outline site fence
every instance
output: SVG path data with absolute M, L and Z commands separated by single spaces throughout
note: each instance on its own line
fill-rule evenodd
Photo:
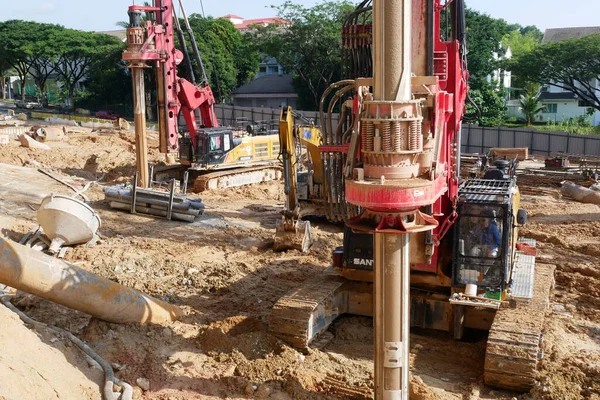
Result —
M 230 105 L 216 104 L 214 108 L 221 126 L 227 126 L 236 127 L 241 129 L 245 129 L 247 125 L 264 125 L 267 129 L 272 130 L 278 129 L 279 118 L 280 114 L 280 108 L 271 108 L 257 107 L 253 108 L 247 107 L 238 107 Z M 319 112 L 315 111 L 300 111 L 294 110 L 299 114 L 310 120 L 314 121 L 315 125 L 321 125 Z M 332 116 L 332 124 L 337 125 L 339 117 L 335 112 Z
M 600 156 L 600 136 L 570 134 L 562 132 L 541 131 L 530 129 L 499 127 L 482 127 L 475 125 L 463 125 L 461 140 L 461 153 L 487 153 L 489 149 L 498 147 L 505 148 L 528 148 L 530 154 L 544 155 L 548 156 L 555 152 L 594 156 Z

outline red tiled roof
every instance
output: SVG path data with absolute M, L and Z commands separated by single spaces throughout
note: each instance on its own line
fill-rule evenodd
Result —
M 269 17 L 271 18 L 266 18 L 254 19 L 244 20 L 243 23 L 234 25 L 236 29 L 240 30 L 244 30 L 248 29 L 252 25 L 261 25 L 265 26 L 270 24 L 281 25 L 289 24 L 289 21 L 281 18 L 275 17 Z
M 243 17 L 238 16 L 233 14 L 229 14 L 225 15 L 221 17 L 218 18 L 231 19 L 242 19 L 243 21 Z

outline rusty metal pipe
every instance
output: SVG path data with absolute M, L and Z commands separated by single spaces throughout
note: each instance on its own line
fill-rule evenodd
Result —
M 131 66 L 133 89 L 134 123 L 136 143 L 136 165 L 139 178 L 139 187 L 147 188 L 149 183 L 148 155 L 148 151 L 146 131 L 145 95 L 144 74 L 144 66 Z
M 183 311 L 178 307 L 157 299 L 84 270 L 78 267 L 6 239 L 0 238 L 0 283 L 91 315 L 102 320 L 115 323 L 159 323 L 176 320 L 183 315 Z

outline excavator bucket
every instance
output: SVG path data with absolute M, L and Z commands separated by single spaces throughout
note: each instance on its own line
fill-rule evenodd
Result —
M 276 233 L 274 243 L 274 251 L 282 251 L 292 249 L 296 249 L 306 253 L 312 245 L 312 237 L 310 223 L 309 221 L 296 220 L 295 222 L 287 221 L 284 219 L 279 219 L 276 224 Z

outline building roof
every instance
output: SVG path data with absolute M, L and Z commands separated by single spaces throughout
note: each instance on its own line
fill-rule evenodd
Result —
M 218 18 L 229 19 L 239 19 L 243 20 L 244 18 L 234 14 L 228 14 Z
M 245 20 L 240 24 L 234 24 L 235 28 L 239 30 L 247 30 L 252 25 L 259 25 L 266 26 L 271 24 L 278 25 L 285 25 L 291 23 L 284 19 L 277 17 L 270 17 L 266 18 L 252 19 Z
M 96 33 L 109 35 L 112 36 L 116 37 L 122 41 L 125 41 L 127 36 L 126 35 L 126 29 L 118 29 L 120 30 L 102 31 L 97 31 Z
M 287 74 L 288 75 L 266 75 L 259 77 L 240 87 L 233 91 L 233 96 L 245 94 L 284 94 L 293 95 L 295 92 L 293 87 L 291 75 Z
M 600 25 L 595 27 L 581 27 L 561 28 L 547 29 L 544 34 L 544 37 L 542 43 L 548 43 L 571 39 L 578 38 L 594 34 L 600 34 Z
M 578 100 L 578 98 L 574 93 L 570 92 L 542 92 L 540 95 L 539 100 Z

